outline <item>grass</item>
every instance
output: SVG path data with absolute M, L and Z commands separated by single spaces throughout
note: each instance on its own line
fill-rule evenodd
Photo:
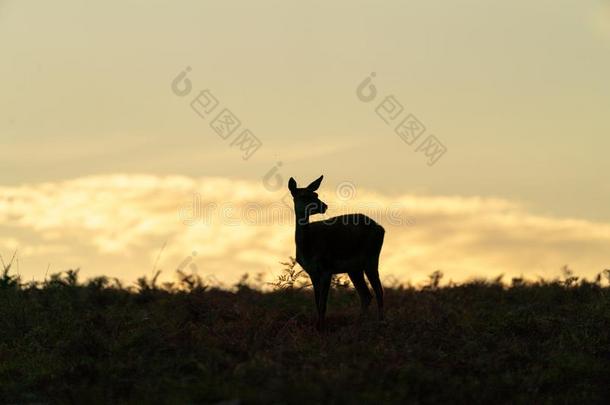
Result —
M 528 283 L 516 279 L 508 286 L 497 280 L 440 286 L 440 273 L 435 273 L 426 287 L 395 286 L 386 288 L 387 322 L 379 323 L 372 317 L 359 323 L 357 294 L 342 282 L 335 283 L 329 306 L 329 330 L 321 334 L 315 330 L 312 292 L 299 283 L 303 276 L 295 272 L 276 283 L 272 291 L 262 291 L 245 277 L 231 290 L 208 287 L 197 277 L 181 274 L 179 283 L 156 286 L 156 280 L 140 279 L 135 287 L 128 288 L 102 277 L 80 283 L 77 270 L 54 275 L 42 283 L 24 284 L 10 272 L 10 263 L 0 277 L 0 403 L 54 402 L 101 403 L 213 403 L 225 400 L 237 400 L 241 403 L 468 403 L 563 403 L 602 402 L 610 396 L 610 290 L 600 276 L 594 281 L 579 280 L 572 276 L 559 280 Z

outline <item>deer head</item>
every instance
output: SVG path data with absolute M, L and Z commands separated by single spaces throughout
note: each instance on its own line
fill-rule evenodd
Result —
M 289 180 L 288 187 L 294 200 L 294 207 L 296 216 L 298 220 L 307 223 L 310 215 L 318 214 L 324 214 L 329 206 L 320 200 L 316 191 L 319 187 L 323 179 L 323 176 L 320 177 L 304 188 L 298 188 L 295 180 L 291 177 Z

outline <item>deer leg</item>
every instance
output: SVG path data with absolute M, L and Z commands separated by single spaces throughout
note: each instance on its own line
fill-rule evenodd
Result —
M 378 306 L 378 316 L 379 320 L 383 320 L 384 318 L 383 288 L 379 278 L 378 267 L 378 259 L 373 261 L 365 271 L 367 277 L 375 294 L 376 299 Z
M 367 286 L 364 277 L 364 273 L 361 271 L 355 271 L 353 272 L 349 272 L 348 274 L 353 284 L 359 295 L 361 303 L 361 317 L 364 316 L 369 306 L 372 299 L 372 295 Z
M 324 273 L 320 276 L 319 285 L 319 291 L 318 322 L 318 329 L 321 330 L 325 329 L 325 319 L 326 309 L 329 291 L 331 282 L 332 274 L 328 273 Z
M 317 277 L 311 276 L 312 285 L 313 287 L 315 300 L 316 310 L 319 315 L 320 311 L 320 281 L 319 277 Z

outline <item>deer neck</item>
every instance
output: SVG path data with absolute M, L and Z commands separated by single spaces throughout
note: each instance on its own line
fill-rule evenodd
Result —
M 309 216 L 305 213 L 296 213 L 295 234 L 296 254 L 297 262 L 303 266 L 304 256 L 309 237 Z

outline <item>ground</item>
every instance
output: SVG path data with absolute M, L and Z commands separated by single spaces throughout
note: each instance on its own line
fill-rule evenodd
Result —
M 573 279 L 533 283 L 492 281 L 440 286 L 436 278 L 426 288 L 386 287 L 387 321 L 378 323 L 373 309 L 368 317 L 360 321 L 358 295 L 349 287 L 334 288 L 330 296 L 328 331 L 318 332 L 314 327 L 313 292 L 288 285 L 264 292 L 244 281 L 230 290 L 210 288 L 187 276 L 178 285 L 158 287 L 146 279 L 130 290 L 103 278 L 79 283 L 75 271 L 52 277 L 43 283 L 24 285 L 6 273 L 0 281 L 0 402 L 155 403 L 213 403 L 229 400 L 238 403 L 491 403 L 603 402 L 610 394 L 610 290 L 600 279 L 590 282 Z

